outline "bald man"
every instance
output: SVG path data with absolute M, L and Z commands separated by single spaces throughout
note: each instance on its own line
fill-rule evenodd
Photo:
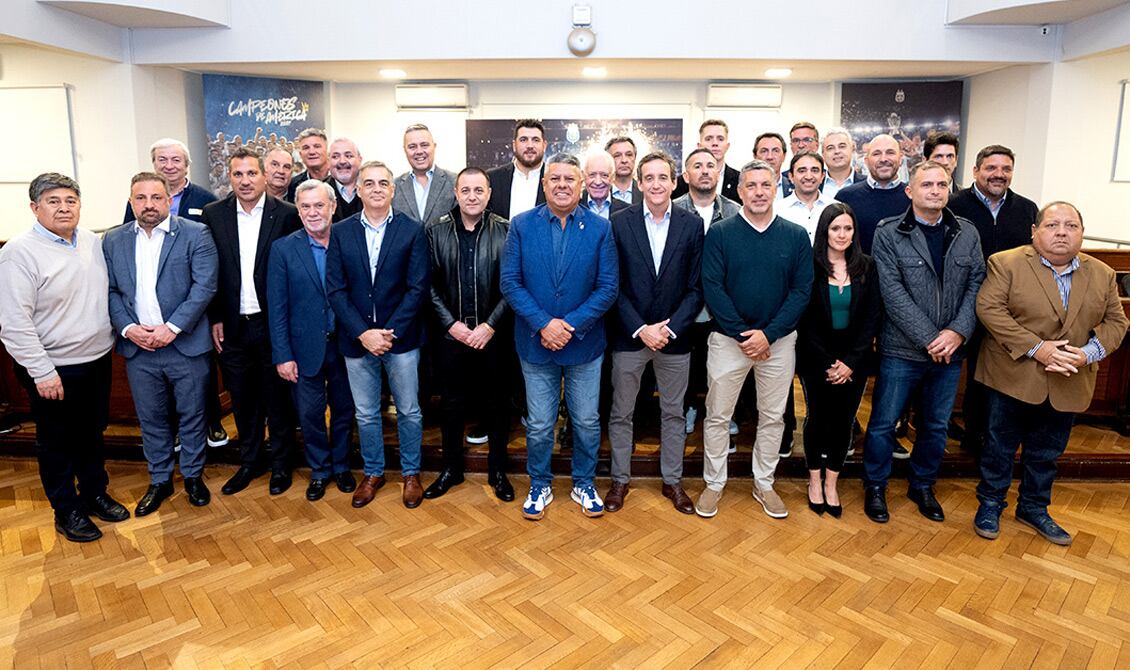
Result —
M 615 164 L 613 157 L 606 151 L 595 151 L 586 156 L 582 169 L 585 186 L 585 192 L 581 200 L 586 207 L 603 218 L 609 221 L 612 214 L 628 207 L 628 203 L 611 196 Z
M 835 199 L 851 206 L 855 214 L 859 240 L 865 253 L 871 254 L 872 243 L 878 222 L 883 219 L 905 213 L 911 204 L 903 184 L 898 178 L 903 155 L 898 142 L 890 134 L 881 134 L 874 137 L 867 145 L 865 151 L 865 162 L 868 172 L 865 181 L 852 184 L 839 190 Z
M 329 147 L 330 173 L 326 180 L 334 187 L 337 202 L 333 217 L 334 222 L 341 221 L 361 211 L 363 203 L 357 193 L 357 180 L 362 160 L 361 154 L 354 142 L 346 138 L 336 138 Z

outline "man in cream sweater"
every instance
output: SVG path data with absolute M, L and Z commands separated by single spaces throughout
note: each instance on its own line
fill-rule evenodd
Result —
M 32 414 L 37 426 L 37 455 L 41 480 L 55 514 L 56 530 L 75 543 L 97 540 L 102 534 L 89 515 L 111 522 L 127 519 L 130 513 L 107 493 L 108 476 L 105 470 L 102 435 L 108 421 L 111 374 L 110 351 L 114 341 L 108 310 L 108 278 L 99 236 L 79 228 L 80 190 L 75 180 L 55 172 L 37 176 L 29 185 L 30 207 L 38 222 L 30 230 L 10 240 L 0 252 L 0 340 L 16 363 L 16 374 L 29 395 Z

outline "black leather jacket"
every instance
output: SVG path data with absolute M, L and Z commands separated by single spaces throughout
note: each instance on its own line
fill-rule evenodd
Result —
M 499 287 L 500 264 L 509 226 L 508 220 L 488 211 L 484 212 L 484 219 L 476 228 L 477 238 L 475 268 L 475 296 L 476 314 L 460 314 L 462 292 L 469 289 L 461 284 L 459 265 L 460 248 L 456 226 L 462 226 L 460 211 L 456 207 L 426 228 L 431 264 L 431 301 L 439 323 L 445 332 L 459 319 L 467 323 L 472 316 L 475 320 L 467 325 L 473 328 L 475 324 L 486 323 L 497 331 L 510 311 Z

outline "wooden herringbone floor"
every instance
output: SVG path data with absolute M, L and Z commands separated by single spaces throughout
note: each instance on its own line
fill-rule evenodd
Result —
M 942 525 L 925 521 L 892 485 L 892 523 L 878 527 L 862 515 L 858 481 L 843 483 L 844 519 L 817 518 L 804 507 L 804 482 L 784 481 L 778 486 L 792 513 L 786 521 L 769 520 L 751 498 L 749 479 L 732 480 L 716 519 L 678 515 L 658 493 L 658 481 L 638 479 L 623 511 L 593 520 L 582 516 L 559 479 L 556 499 L 542 523 L 523 521 L 517 503 L 501 504 L 489 496 L 482 476 L 411 512 L 399 503 L 399 486 L 390 485 L 364 510 L 352 510 L 346 495 L 333 490 L 318 504 L 304 501 L 305 471 L 283 497 L 267 497 L 265 479 L 232 498 L 217 494 L 231 467 L 209 465 L 206 475 L 216 495 L 210 507 L 191 508 L 180 491 L 155 515 L 114 525 L 100 524 L 107 535 L 97 543 L 75 546 L 56 537 L 32 460 L 0 459 L 0 668 L 403 667 L 659 668 L 664 667 L 960 667 L 1130 668 L 1130 493 L 1126 484 L 1059 483 L 1053 513 L 1077 538 L 1072 548 L 1053 547 L 1006 515 L 999 541 L 976 538 L 969 525 L 976 505 L 971 481 L 942 481 L 938 491 L 950 519 Z M 111 490 L 131 508 L 147 486 L 144 465 L 111 464 Z

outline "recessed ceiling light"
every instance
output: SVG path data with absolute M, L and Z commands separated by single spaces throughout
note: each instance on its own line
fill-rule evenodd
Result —
M 790 76 L 793 71 L 789 68 L 779 67 L 781 68 L 770 68 L 765 71 L 765 76 L 769 78 L 785 78 Z
M 607 76 L 607 69 L 604 67 L 598 67 L 588 66 L 583 68 L 582 73 L 584 77 L 591 78 L 603 78 Z
M 401 69 L 386 68 L 380 70 L 379 73 L 382 78 L 391 79 L 404 79 L 406 76 L 406 72 Z

